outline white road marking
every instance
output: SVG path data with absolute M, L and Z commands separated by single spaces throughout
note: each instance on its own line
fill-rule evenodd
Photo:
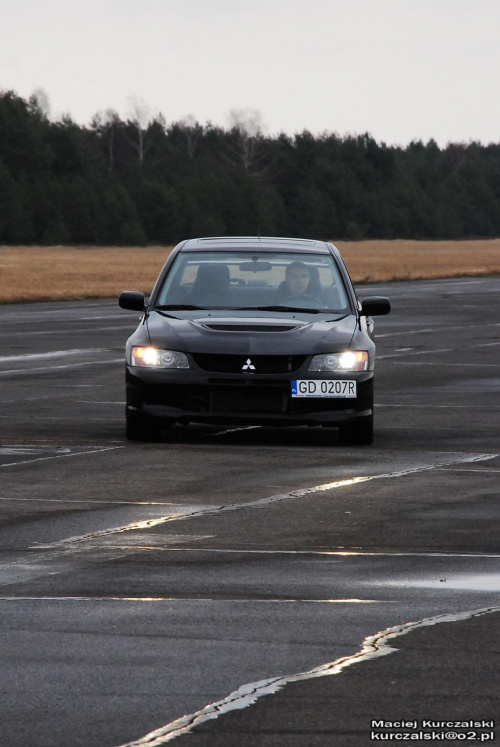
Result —
M 380 557 L 395 558 L 404 557 L 427 558 L 442 558 L 493 559 L 500 558 L 500 553 L 418 552 L 349 551 L 339 550 L 271 550 L 236 548 L 232 549 L 228 548 L 180 547 L 170 547 L 166 548 L 156 547 L 154 549 L 159 551 L 163 549 L 167 552 L 182 552 L 228 554 L 286 555 L 294 555 L 325 556 L 354 558 L 361 557 Z M 106 545 L 106 549 L 119 549 L 123 546 Z M 129 549 L 130 546 L 124 545 L 122 549 Z
M 490 613 L 500 612 L 500 607 L 491 607 L 472 610 L 460 613 L 439 615 L 387 628 L 365 638 L 359 651 L 352 655 L 343 657 L 307 671 L 292 675 L 267 679 L 242 685 L 235 691 L 222 700 L 215 702 L 192 714 L 184 716 L 164 726 L 149 733 L 140 739 L 120 745 L 120 747 L 159 747 L 180 736 L 191 732 L 194 727 L 237 709 L 242 709 L 254 704 L 258 698 L 275 693 L 284 688 L 287 684 L 342 673 L 347 667 L 398 651 L 388 643 L 394 639 L 418 629 L 438 624 L 455 622 Z
M 420 355 L 427 355 L 448 352 L 453 352 L 453 348 L 449 348 L 447 349 L 436 349 L 430 350 L 409 352 L 405 353 L 395 354 L 381 355 L 377 356 L 377 360 L 390 359 L 394 358 L 411 356 Z
M 438 366 L 454 366 L 462 368 L 467 367 L 471 367 L 475 369 L 487 367 L 498 369 L 498 364 L 478 363 L 469 363 L 445 362 L 440 362 Z M 415 361 L 395 361 L 395 365 L 413 365 L 428 366 L 429 364 L 425 362 Z M 397 356 L 380 356 L 383 358 L 395 357 Z M 441 351 L 434 351 L 437 352 L 443 352 Z
M 20 416 L 16 415 L 15 418 L 16 421 L 22 420 L 39 421 L 67 421 L 74 422 L 74 415 L 69 415 L 65 417 L 47 416 Z M 94 417 L 86 416 L 84 420 L 89 421 L 112 422 L 122 422 L 122 418 L 114 417 Z M 1 420 L 2 419 L 14 420 L 14 416 L 12 415 L 0 415 Z
M 113 450 L 125 448 L 124 446 L 116 446 L 112 447 L 93 448 L 91 446 L 88 451 L 85 451 L 59 454 L 14 462 L 4 464 L 0 464 L 0 468 L 11 467 L 20 465 L 31 464 L 37 462 L 51 460 L 66 457 L 84 456 L 93 455 L 97 453 L 101 453 Z
M 382 407 L 387 408 L 391 407 L 396 408 L 420 408 L 427 409 L 431 408 L 434 409 L 438 408 L 443 409 L 471 409 L 470 405 L 446 405 L 424 404 L 426 405 L 418 404 L 399 404 L 376 403 L 374 407 Z M 489 411 L 499 409 L 498 407 L 490 406 L 478 406 L 474 405 L 474 410 L 487 410 Z
M 432 328 L 400 330 L 394 332 L 377 334 L 376 339 L 386 338 L 401 335 L 414 335 L 424 333 L 435 333 L 478 328 L 485 329 L 485 324 L 468 324 L 470 325 L 437 326 Z M 489 327 L 496 326 L 500 326 L 500 322 L 488 325 Z
M 428 333 L 433 333 L 439 330 L 436 328 L 427 328 L 423 329 L 402 330 L 397 332 L 377 334 L 376 337 L 377 341 L 379 339 L 385 338 L 402 335 L 410 335 Z
M 116 601 L 129 602 L 166 602 L 171 603 L 175 602 L 204 603 L 210 602 L 227 604 L 228 602 L 238 604 L 284 604 L 297 603 L 320 604 L 387 604 L 398 603 L 393 600 L 381 600 L 350 598 L 346 599 L 306 599 L 301 598 L 279 599 L 227 599 L 176 597 L 133 597 L 99 596 L 88 597 L 84 596 L 65 596 L 43 597 L 35 596 L 31 597 L 5 596 L 0 596 L 0 602 L 35 601 L 63 601 L 78 602 L 83 601 L 96 602 Z
M 485 324 L 470 324 L 468 325 L 438 326 L 431 328 L 417 329 L 403 330 L 387 333 L 377 334 L 376 339 L 386 338 L 401 335 L 412 335 L 424 333 L 432 333 L 447 332 L 451 330 L 459 330 L 480 328 L 484 330 Z
M 455 468 L 452 470 L 455 472 L 467 472 L 480 475 L 492 473 L 496 473 L 500 472 L 500 470 L 494 469 L 477 469 L 479 470 Z M 449 469 L 442 467 L 444 468 L 437 468 L 436 472 L 437 471 L 450 471 Z
M 75 400 L 75 402 L 89 404 L 96 404 L 100 405 L 105 404 L 111 405 L 109 404 L 118 405 L 124 405 L 127 403 L 124 401 L 97 401 Z
M 60 499 L 38 498 L 12 498 L 8 496 L 0 496 L 0 501 L 5 502 L 20 502 L 53 503 L 94 505 L 110 505 L 118 507 L 126 505 L 139 506 L 147 506 L 166 505 L 164 506 L 178 505 L 171 502 L 153 501 L 125 501 L 118 499 L 115 501 L 84 499 Z M 84 452 L 88 454 L 97 453 L 95 452 Z M 123 447 L 114 447 L 118 449 Z
M 127 324 L 103 327 L 81 328 L 74 328 L 70 326 L 64 329 L 38 330 L 29 330 L 29 332 L 17 331 L 9 331 L 9 338 L 13 339 L 14 338 L 20 337 L 24 339 L 27 335 L 32 336 L 54 336 L 60 334 L 68 335 L 68 333 L 75 334 L 90 333 L 94 334 L 101 331 L 114 331 L 118 330 L 126 333 L 128 330 L 133 331 L 137 328 L 137 323 L 129 321 Z M 72 322 L 77 323 L 80 321 L 78 320 L 72 320 Z
M 104 361 L 95 361 L 61 365 L 41 367 L 32 367 L 24 369 L 13 369 L 4 371 L 0 371 L 0 376 L 14 373 L 21 374 L 26 374 L 28 375 L 37 372 L 49 372 L 57 370 L 66 370 L 71 369 L 73 370 L 89 366 L 108 365 L 116 363 L 125 363 L 125 358 L 122 357 L 118 359 L 112 359 Z
M 104 348 L 99 348 L 95 349 L 89 348 L 84 349 L 74 349 L 66 350 L 35 354 L 24 354 L 8 356 L 0 356 L 0 363 L 3 362 L 44 359 L 59 358 L 76 355 L 83 355 L 92 354 L 100 352 L 110 352 L 110 349 Z
M 89 316 L 79 317 L 77 321 L 92 320 L 102 320 L 102 319 L 106 320 L 114 318 L 118 319 L 119 317 L 123 322 L 131 323 L 130 317 L 126 318 L 123 314 L 117 313 L 119 314 L 111 314 L 96 316 Z
M 88 389 L 95 389 L 100 388 L 109 387 L 109 384 L 63 384 L 61 381 L 60 385 L 58 382 L 57 387 L 59 389 L 74 389 L 78 387 L 85 387 Z
M 36 454 L 45 453 L 48 447 L 18 445 L 12 446 L 7 445 L 0 447 L 0 455 L 19 455 L 24 456 L 28 454 Z M 55 447 L 56 451 L 63 453 L 69 453 L 69 447 Z

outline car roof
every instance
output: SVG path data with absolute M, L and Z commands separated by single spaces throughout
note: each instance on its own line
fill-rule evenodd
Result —
M 311 239 L 249 236 L 235 236 L 231 237 L 212 237 L 189 239 L 178 248 L 180 252 L 201 251 L 245 251 L 249 250 L 260 251 L 279 251 L 322 254 L 330 253 L 329 245 L 325 242 Z

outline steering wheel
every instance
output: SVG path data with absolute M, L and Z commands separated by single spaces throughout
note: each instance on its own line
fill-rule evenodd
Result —
M 303 301 L 309 304 L 309 306 L 312 301 L 315 309 L 318 305 L 321 307 L 326 308 L 322 302 L 312 295 L 305 293 L 303 294 L 294 294 L 287 297 L 283 299 L 281 303 L 284 305 L 292 305 L 294 304 L 289 302 Z

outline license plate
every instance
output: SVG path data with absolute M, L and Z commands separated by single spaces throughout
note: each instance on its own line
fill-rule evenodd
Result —
M 357 394 L 357 390 L 356 381 L 348 380 L 293 380 L 291 384 L 291 396 L 294 398 L 304 397 L 325 398 L 356 398 Z

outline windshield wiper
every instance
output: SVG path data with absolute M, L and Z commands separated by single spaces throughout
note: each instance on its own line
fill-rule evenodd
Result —
M 176 311 L 188 311 L 192 310 L 197 311 L 207 311 L 211 310 L 230 311 L 266 311 L 289 312 L 315 314 L 329 314 L 333 313 L 345 316 L 345 312 L 340 312 L 333 309 L 322 308 L 322 309 L 303 307 L 299 307 L 280 305 L 257 306 L 245 307 L 213 307 L 215 306 L 204 307 L 188 304 L 161 304 L 154 307 L 152 310 L 163 311 L 167 310 Z
M 179 317 L 165 312 L 158 307 L 155 307 L 154 311 L 155 311 L 160 314 L 164 317 L 168 318 L 173 319 L 179 320 Z
M 294 312 L 311 313 L 315 314 L 320 313 L 328 313 L 331 311 L 327 309 L 322 309 L 302 307 L 298 307 L 279 305 L 270 305 L 268 306 L 244 307 L 239 307 L 235 310 L 256 311 L 273 311 Z
M 162 304 L 155 306 L 153 310 L 173 310 L 171 311 L 178 310 L 205 310 L 207 308 L 194 305 L 186 304 Z

